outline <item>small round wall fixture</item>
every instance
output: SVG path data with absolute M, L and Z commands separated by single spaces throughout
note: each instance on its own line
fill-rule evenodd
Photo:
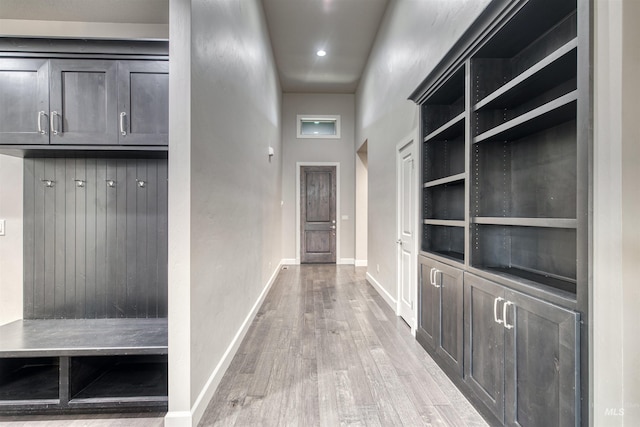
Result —
M 322 57 L 326 56 L 327 52 L 324 50 L 321 49 L 316 52 L 316 54 L 317 56 Z

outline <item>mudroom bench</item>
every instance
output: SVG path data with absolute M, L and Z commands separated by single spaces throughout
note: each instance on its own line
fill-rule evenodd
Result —
M 120 318 L 115 319 L 73 319 L 19 320 L 0 327 L 0 414 L 25 413 L 126 410 L 147 411 L 167 411 L 167 318 L 133 319 Z

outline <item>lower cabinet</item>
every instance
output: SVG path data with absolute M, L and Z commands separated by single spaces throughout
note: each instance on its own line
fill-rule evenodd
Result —
M 419 315 L 417 340 L 469 398 L 493 424 L 513 426 L 580 426 L 580 412 L 579 313 L 511 289 L 463 270 L 420 255 L 419 262 Z
M 465 382 L 477 398 L 505 425 L 530 426 L 579 426 L 579 314 L 510 289 L 465 272 L 464 276 L 465 336 L 465 355 L 464 370 Z
M 425 257 L 420 258 L 420 300 L 419 325 L 417 333 L 418 342 L 435 352 L 450 369 L 461 377 L 463 372 L 463 271 Z

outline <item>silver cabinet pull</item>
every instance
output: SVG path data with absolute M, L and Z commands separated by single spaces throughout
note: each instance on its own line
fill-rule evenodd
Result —
M 126 132 L 124 124 L 124 120 L 126 115 L 126 112 L 121 112 L 120 115 L 120 132 L 122 136 L 126 136 L 127 132 Z
M 504 327 L 507 329 L 511 329 L 515 326 L 513 324 L 511 325 L 508 324 L 506 315 L 507 313 L 507 308 L 512 305 L 513 305 L 513 303 L 509 301 L 506 301 L 503 306 L 503 317 Z
M 431 271 L 431 284 L 436 288 L 440 288 L 441 286 L 437 284 L 437 275 L 439 272 L 440 271 L 435 268 L 432 268 Z
M 56 111 L 52 111 L 51 113 L 50 120 L 50 124 L 51 130 L 54 135 L 58 135 L 59 132 L 58 131 L 56 128 L 55 123 L 56 125 L 56 117 L 60 116 L 58 115 L 60 114 Z
M 431 268 L 430 271 L 430 284 L 433 286 L 435 286 L 435 280 L 434 276 L 435 268 Z
M 501 324 L 503 323 L 503 319 L 499 319 L 498 317 L 497 308 L 499 302 L 504 300 L 503 298 L 499 297 L 498 297 L 494 299 L 494 321 L 499 324 Z
M 42 117 L 47 115 L 46 114 L 45 111 L 39 111 L 38 115 L 37 124 L 38 128 L 38 132 L 43 135 L 46 134 L 46 129 L 45 131 L 42 127 Z

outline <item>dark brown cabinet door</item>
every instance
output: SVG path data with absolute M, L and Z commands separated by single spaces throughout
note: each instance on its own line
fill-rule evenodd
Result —
M 168 138 L 169 106 L 168 102 L 169 92 L 169 66 L 167 61 L 118 61 L 118 144 L 137 145 L 168 145 Z
M 436 351 L 451 368 L 461 376 L 463 376 L 463 271 L 443 264 L 438 263 L 435 275 L 440 292 L 439 337 L 437 349 Z
M 465 380 L 479 399 L 491 410 L 498 420 L 504 422 L 504 349 L 505 330 L 502 319 L 502 312 L 504 301 L 504 288 L 492 282 L 466 273 L 464 277 L 465 333 Z
M 439 291 L 435 284 L 433 273 L 435 268 L 433 262 L 425 258 L 421 258 L 420 263 L 419 302 L 420 300 L 419 321 L 419 325 L 417 333 L 417 338 L 422 345 L 434 351 L 435 351 L 438 333 L 436 324 L 439 317 L 440 305 L 440 298 Z
M 301 209 L 301 263 L 336 263 L 336 166 L 303 166 L 300 172 L 300 185 L 301 195 L 300 199 Z
M 31 59 L 5 58 L 0 60 L 0 145 L 7 144 L 49 144 L 49 127 L 48 120 L 49 108 L 48 67 L 49 61 L 45 59 Z
M 514 291 L 505 291 L 507 303 L 504 322 L 507 329 L 505 339 L 505 417 L 507 425 L 530 426 L 572 426 L 579 425 L 579 361 L 578 342 L 579 314 Z
M 428 349 L 434 350 L 441 360 L 461 377 L 463 372 L 463 271 L 433 260 L 421 257 L 420 262 L 421 267 L 420 300 L 420 319 L 417 334 L 419 342 Z
M 50 124 L 51 144 L 112 145 L 117 143 L 117 103 L 116 76 L 117 62 L 106 60 L 51 60 L 50 99 Z

